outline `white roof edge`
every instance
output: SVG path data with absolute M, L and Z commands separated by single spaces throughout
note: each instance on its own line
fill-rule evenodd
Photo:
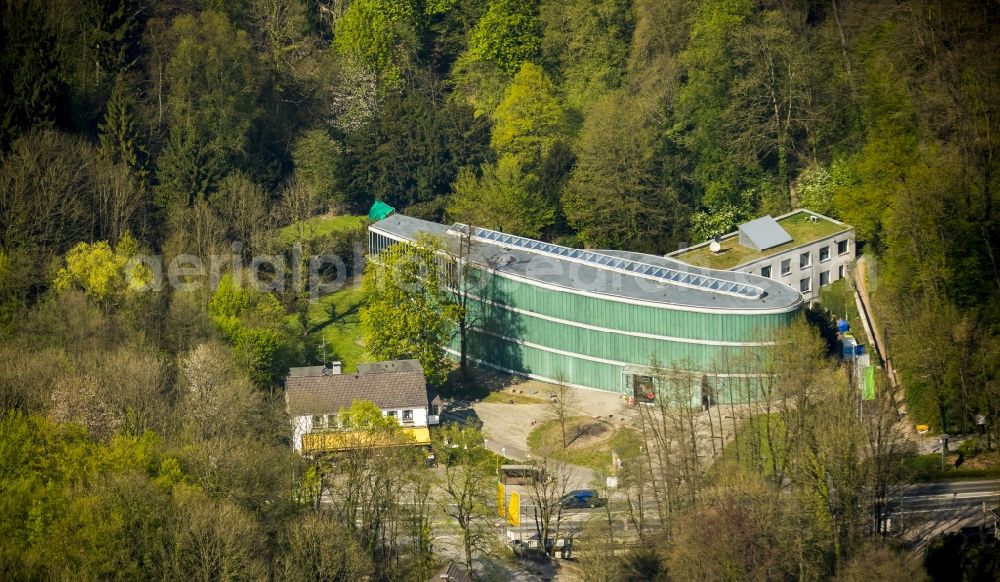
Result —
M 799 213 L 806 213 L 834 223 L 843 227 L 845 231 L 850 230 L 854 230 L 854 227 L 835 219 L 805 208 L 798 208 L 774 218 L 777 221 L 781 220 Z M 662 256 L 666 258 L 672 258 L 680 254 L 693 250 L 707 246 L 713 241 L 707 240 L 681 249 L 674 250 Z M 720 236 L 720 239 L 723 240 L 738 236 L 740 230 L 733 231 Z M 796 246 L 795 248 L 841 234 L 844 231 L 842 231 Z M 743 265 L 736 265 L 728 270 L 735 269 Z M 753 261 L 742 264 L 751 264 Z

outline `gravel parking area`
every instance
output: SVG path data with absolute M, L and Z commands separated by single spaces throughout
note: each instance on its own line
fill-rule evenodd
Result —
M 453 408 L 465 411 L 460 416 L 475 416 L 481 421 L 484 434 L 487 440 L 486 447 L 515 461 L 527 461 L 532 458 L 527 442 L 528 435 L 538 424 L 551 419 L 552 415 L 547 404 L 514 404 L 502 403 L 503 398 L 492 397 L 490 402 L 457 402 Z M 571 389 L 574 396 L 573 415 L 597 417 L 617 425 L 624 422 L 625 403 L 618 394 L 582 389 Z M 547 401 L 556 386 L 532 380 L 514 380 L 497 394 L 509 393 Z M 594 477 L 590 469 L 580 467 L 574 469 L 574 486 L 581 487 L 588 486 Z

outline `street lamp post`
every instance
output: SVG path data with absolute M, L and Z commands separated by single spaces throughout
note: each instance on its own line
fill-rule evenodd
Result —
M 949 435 L 943 434 L 939 436 L 939 440 L 941 447 L 941 468 L 943 472 L 945 470 L 946 462 L 946 456 L 948 452 L 948 445 Z

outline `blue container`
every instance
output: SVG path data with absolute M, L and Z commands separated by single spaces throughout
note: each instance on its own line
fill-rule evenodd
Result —
M 842 333 L 848 331 L 849 331 L 850 327 L 849 323 L 845 320 L 837 319 L 837 330 Z
M 853 337 L 846 337 L 841 339 L 842 349 L 842 358 L 846 360 L 854 360 L 857 344 Z
M 854 351 L 855 355 L 860 356 L 865 354 L 865 349 L 864 345 L 856 345 Z

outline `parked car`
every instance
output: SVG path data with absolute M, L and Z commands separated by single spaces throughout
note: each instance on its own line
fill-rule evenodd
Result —
M 606 504 L 607 499 L 599 497 L 597 490 L 574 490 L 564 496 L 560 501 L 561 505 L 564 509 L 581 508 L 593 508 L 600 507 Z

